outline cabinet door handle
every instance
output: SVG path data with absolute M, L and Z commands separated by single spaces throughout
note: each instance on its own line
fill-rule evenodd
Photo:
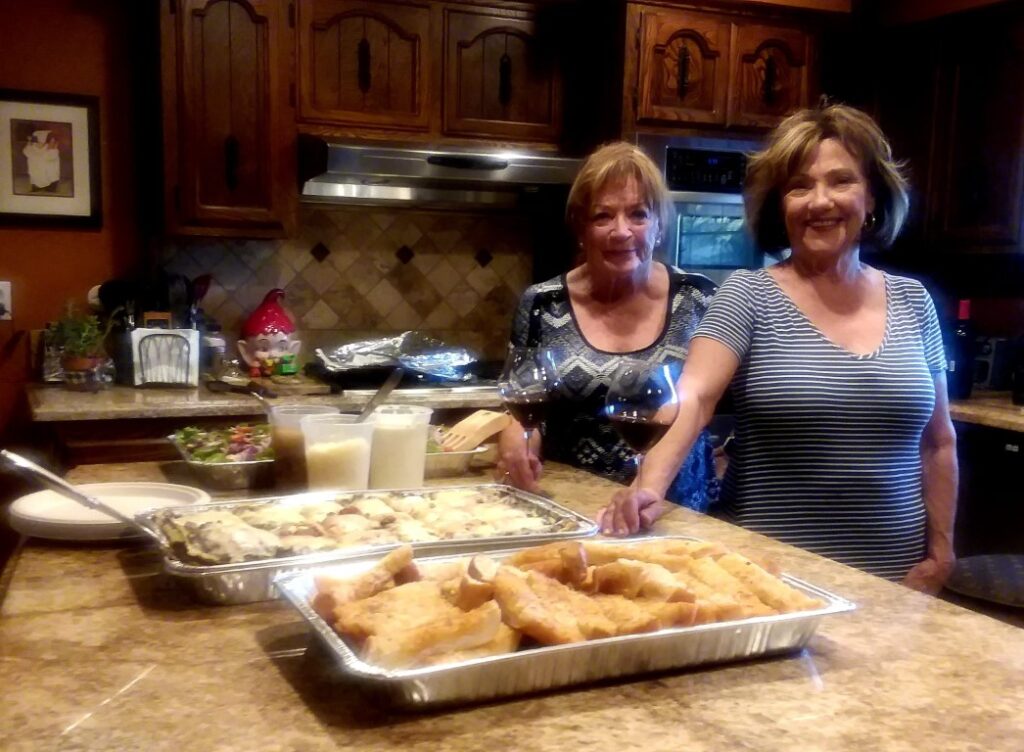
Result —
M 238 139 L 232 135 L 228 135 L 224 141 L 224 175 L 225 183 L 228 189 L 234 191 L 238 186 L 238 173 L 240 148 Z
M 680 99 L 685 98 L 688 92 L 689 84 L 691 58 L 689 49 L 684 42 L 680 48 L 677 61 L 677 94 Z
M 766 105 L 773 105 L 775 98 L 775 89 L 778 76 L 777 64 L 773 56 L 769 52 L 765 59 L 765 68 L 763 86 L 763 100 Z
M 358 87 L 363 94 L 367 94 L 371 86 L 371 74 L 370 70 L 371 62 L 371 53 L 369 41 L 364 37 L 359 42 L 357 48 L 357 69 Z
M 498 96 L 499 102 L 503 105 L 508 105 L 511 99 L 512 93 L 512 60 L 506 52 L 500 59 L 499 66 L 499 87 Z

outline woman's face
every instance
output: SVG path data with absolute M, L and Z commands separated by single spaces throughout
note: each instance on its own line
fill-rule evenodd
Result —
M 839 256 L 857 246 L 867 214 L 874 210 L 874 200 L 860 164 L 839 141 L 830 138 L 822 141 L 812 150 L 798 171 L 790 177 L 783 189 L 783 212 L 787 233 L 794 255 Z
M 658 221 L 634 178 L 623 180 L 606 186 L 595 194 L 588 213 L 581 240 L 587 263 L 600 272 L 616 275 L 629 275 L 650 262 L 654 248 L 657 244 L 660 230 Z

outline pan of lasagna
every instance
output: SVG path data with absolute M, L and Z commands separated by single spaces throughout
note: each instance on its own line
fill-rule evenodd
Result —
M 348 562 L 280 575 L 277 586 L 310 626 L 313 635 L 307 657 L 317 671 L 358 686 L 375 702 L 407 710 L 490 700 L 601 680 L 786 653 L 805 647 L 823 618 L 856 609 L 850 601 L 715 543 L 681 536 L 624 541 L 591 539 L 555 541 L 544 545 L 440 557 L 414 557 L 410 546 L 399 547 L 377 561 Z
M 524 545 L 595 535 L 597 527 L 592 520 L 548 499 L 504 485 L 484 484 L 407 490 L 381 490 L 350 492 L 322 491 L 286 496 L 192 505 L 186 510 L 169 508 L 150 510 L 135 517 L 137 522 L 154 533 L 160 541 L 166 572 L 189 583 L 201 601 L 228 606 L 277 598 L 272 579 L 282 572 L 344 560 L 376 558 L 406 543 L 418 552 L 440 555 L 498 547 Z

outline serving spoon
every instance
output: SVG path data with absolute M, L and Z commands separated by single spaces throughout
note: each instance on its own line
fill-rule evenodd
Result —
M 393 390 L 401 380 L 404 374 L 404 369 L 400 367 L 396 367 L 387 378 L 376 392 L 370 399 L 356 418 L 355 422 L 360 423 L 366 420 L 373 411 Z
M 97 498 L 82 491 L 47 469 L 16 453 L 6 450 L 0 450 L 0 456 L 17 469 L 34 477 L 52 490 L 89 508 L 108 515 L 141 531 L 157 542 L 162 542 L 159 536 L 148 528 L 140 524 L 133 518 Z

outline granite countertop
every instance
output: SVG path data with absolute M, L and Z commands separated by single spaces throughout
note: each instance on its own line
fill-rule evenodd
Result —
M 1009 430 L 1024 432 L 1024 407 L 1012 403 L 1010 392 L 997 392 L 975 391 L 969 399 L 953 401 L 950 405 L 951 417 L 956 421 Z
M 94 393 L 75 392 L 56 386 L 32 384 L 26 388 L 32 419 L 41 422 L 152 418 L 257 415 L 263 412 L 256 400 L 246 394 L 228 393 L 219 394 L 196 388 L 137 388 L 116 386 Z M 502 404 L 496 388 L 472 387 L 467 388 L 455 387 L 448 389 L 396 389 L 386 401 L 395 404 L 414 404 L 442 408 L 496 408 Z M 352 390 L 336 395 L 281 396 L 272 401 L 283 403 L 331 404 L 344 410 L 359 410 L 366 402 L 372 392 L 364 390 Z
M 418 751 L 568 750 L 618 752 L 629 749 L 701 752 L 716 750 L 850 750 L 1019 750 L 1024 731 L 1024 631 L 685 509 L 678 509 L 659 522 L 658 532 L 691 534 L 780 559 L 787 571 L 857 602 L 857 612 L 825 618 L 806 649 L 799 654 L 659 675 L 420 715 L 394 714 L 366 703 L 350 687 L 329 683 L 305 656 L 306 632 L 291 607 L 275 602 L 228 607 L 200 606 L 164 575 L 151 549 L 28 542 L 16 561 L 0 616 L 0 747 L 9 752 L 51 750 L 158 751 L 203 750 L 259 752 L 307 750 Z M 552 497 L 589 514 L 608 499 L 614 484 L 565 467 L 548 466 L 542 485 Z M 78 467 L 69 477 L 75 482 L 163 478 L 165 465 L 141 464 Z

